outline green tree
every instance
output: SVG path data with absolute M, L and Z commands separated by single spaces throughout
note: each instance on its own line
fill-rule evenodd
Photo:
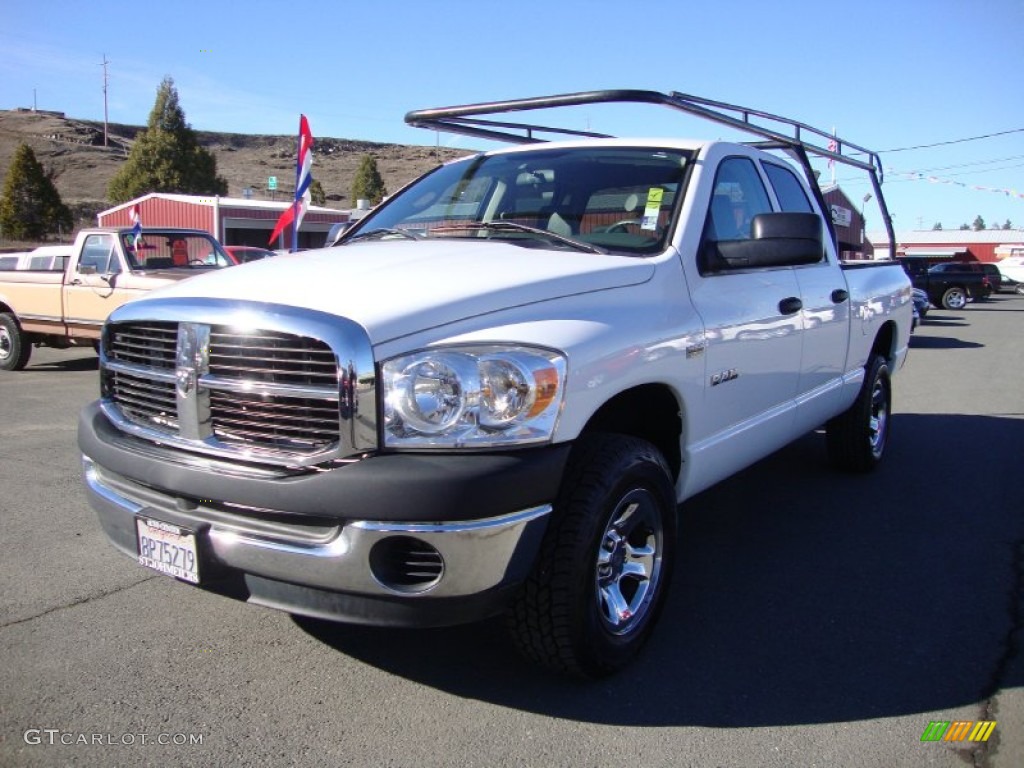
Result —
M 220 195 L 227 195 L 227 182 L 217 175 L 216 159 L 209 151 L 199 145 L 196 135 L 186 121 L 173 80 L 169 76 L 164 78 L 158 90 L 155 104 L 149 116 L 147 129 L 138 135 L 127 160 L 108 185 L 108 196 L 112 202 L 120 203 L 151 192 Z
M 984 220 L 979 214 L 974 221 L 971 228 L 975 231 L 981 231 L 987 228 Z
M 18 240 L 39 240 L 56 231 L 70 232 L 73 223 L 70 211 L 63 202 L 51 179 L 46 173 L 28 144 L 19 144 L 7 173 L 0 201 L 0 228 L 6 238 Z
M 943 229 L 941 222 L 937 222 L 933 225 L 932 230 L 935 231 L 942 231 Z
M 310 184 L 309 188 L 311 204 L 318 206 L 324 206 L 326 202 L 326 195 L 319 180 L 313 179 Z
M 373 205 L 378 204 L 388 193 L 378 170 L 375 159 L 370 155 L 364 155 L 357 168 L 353 182 L 352 195 L 352 200 L 366 199 Z
M 1013 228 L 1010 220 L 1008 219 L 1007 218 L 1002 228 L 1004 230 L 1010 230 Z

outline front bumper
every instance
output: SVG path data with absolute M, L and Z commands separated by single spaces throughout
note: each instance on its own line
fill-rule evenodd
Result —
M 195 531 L 202 588 L 298 614 L 370 624 L 436 626 L 474 620 L 499 612 L 531 569 L 545 529 L 569 447 L 539 449 L 518 454 L 408 455 L 377 456 L 322 472 L 275 478 L 234 475 L 200 465 L 162 461 L 138 449 L 160 450 L 117 433 L 93 405 L 83 412 L 79 427 L 85 486 L 105 532 L 117 549 L 137 557 L 136 518 L 141 514 Z M 396 566 L 380 563 L 400 559 L 412 544 L 414 552 L 431 551 L 433 558 L 426 576 L 394 578 Z

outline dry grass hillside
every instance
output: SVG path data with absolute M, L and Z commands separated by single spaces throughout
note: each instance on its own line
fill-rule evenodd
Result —
M 108 147 L 103 146 L 103 123 L 59 117 L 48 113 L 0 110 L 0 188 L 19 142 L 28 144 L 44 168 L 51 173 L 62 199 L 74 211 L 77 227 L 95 225 L 95 212 L 111 206 L 106 197 L 107 184 L 125 158 L 141 126 L 109 125 Z M 325 191 L 328 207 L 351 208 L 356 204 L 350 197 L 355 170 L 363 155 L 373 155 L 388 191 L 394 191 L 439 163 L 468 153 L 454 149 L 377 143 L 317 136 L 315 140 L 313 174 Z M 294 188 L 296 140 L 294 136 L 273 136 L 200 132 L 197 139 L 216 156 L 219 175 L 227 179 L 229 196 L 241 197 L 244 187 L 253 187 L 255 198 L 271 199 L 266 187 L 268 176 L 278 176 L 278 199 L 287 199 Z

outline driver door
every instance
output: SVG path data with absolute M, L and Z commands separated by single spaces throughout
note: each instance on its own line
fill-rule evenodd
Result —
M 118 288 L 118 279 L 125 269 L 114 234 L 102 233 L 87 236 L 79 258 L 67 274 L 64 289 L 64 314 L 69 336 L 81 338 L 98 338 L 103 323 L 110 312 L 131 297 L 132 292 Z

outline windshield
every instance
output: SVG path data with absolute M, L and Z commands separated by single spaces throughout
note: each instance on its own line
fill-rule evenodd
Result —
M 123 248 L 133 269 L 147 270 L 180 268 L 221 267 L 228 266 L 234 263 L 213 237 L 200 232 L 189 232 L 157 231 L 149 230 L 142 233 L 136 247 L 136 240 L 130 231 L 121 234 Z
M 680 150 L 620 147 L 540 148 L 507 154 L 481 155 L 441 167 L 406 188 L 343 236 L 341 244 L 369 238 L 482 238 L 507 240 L 523 246 L 639 254 L 663 251 L 672 230 L 683 181 L 691 153 Z

